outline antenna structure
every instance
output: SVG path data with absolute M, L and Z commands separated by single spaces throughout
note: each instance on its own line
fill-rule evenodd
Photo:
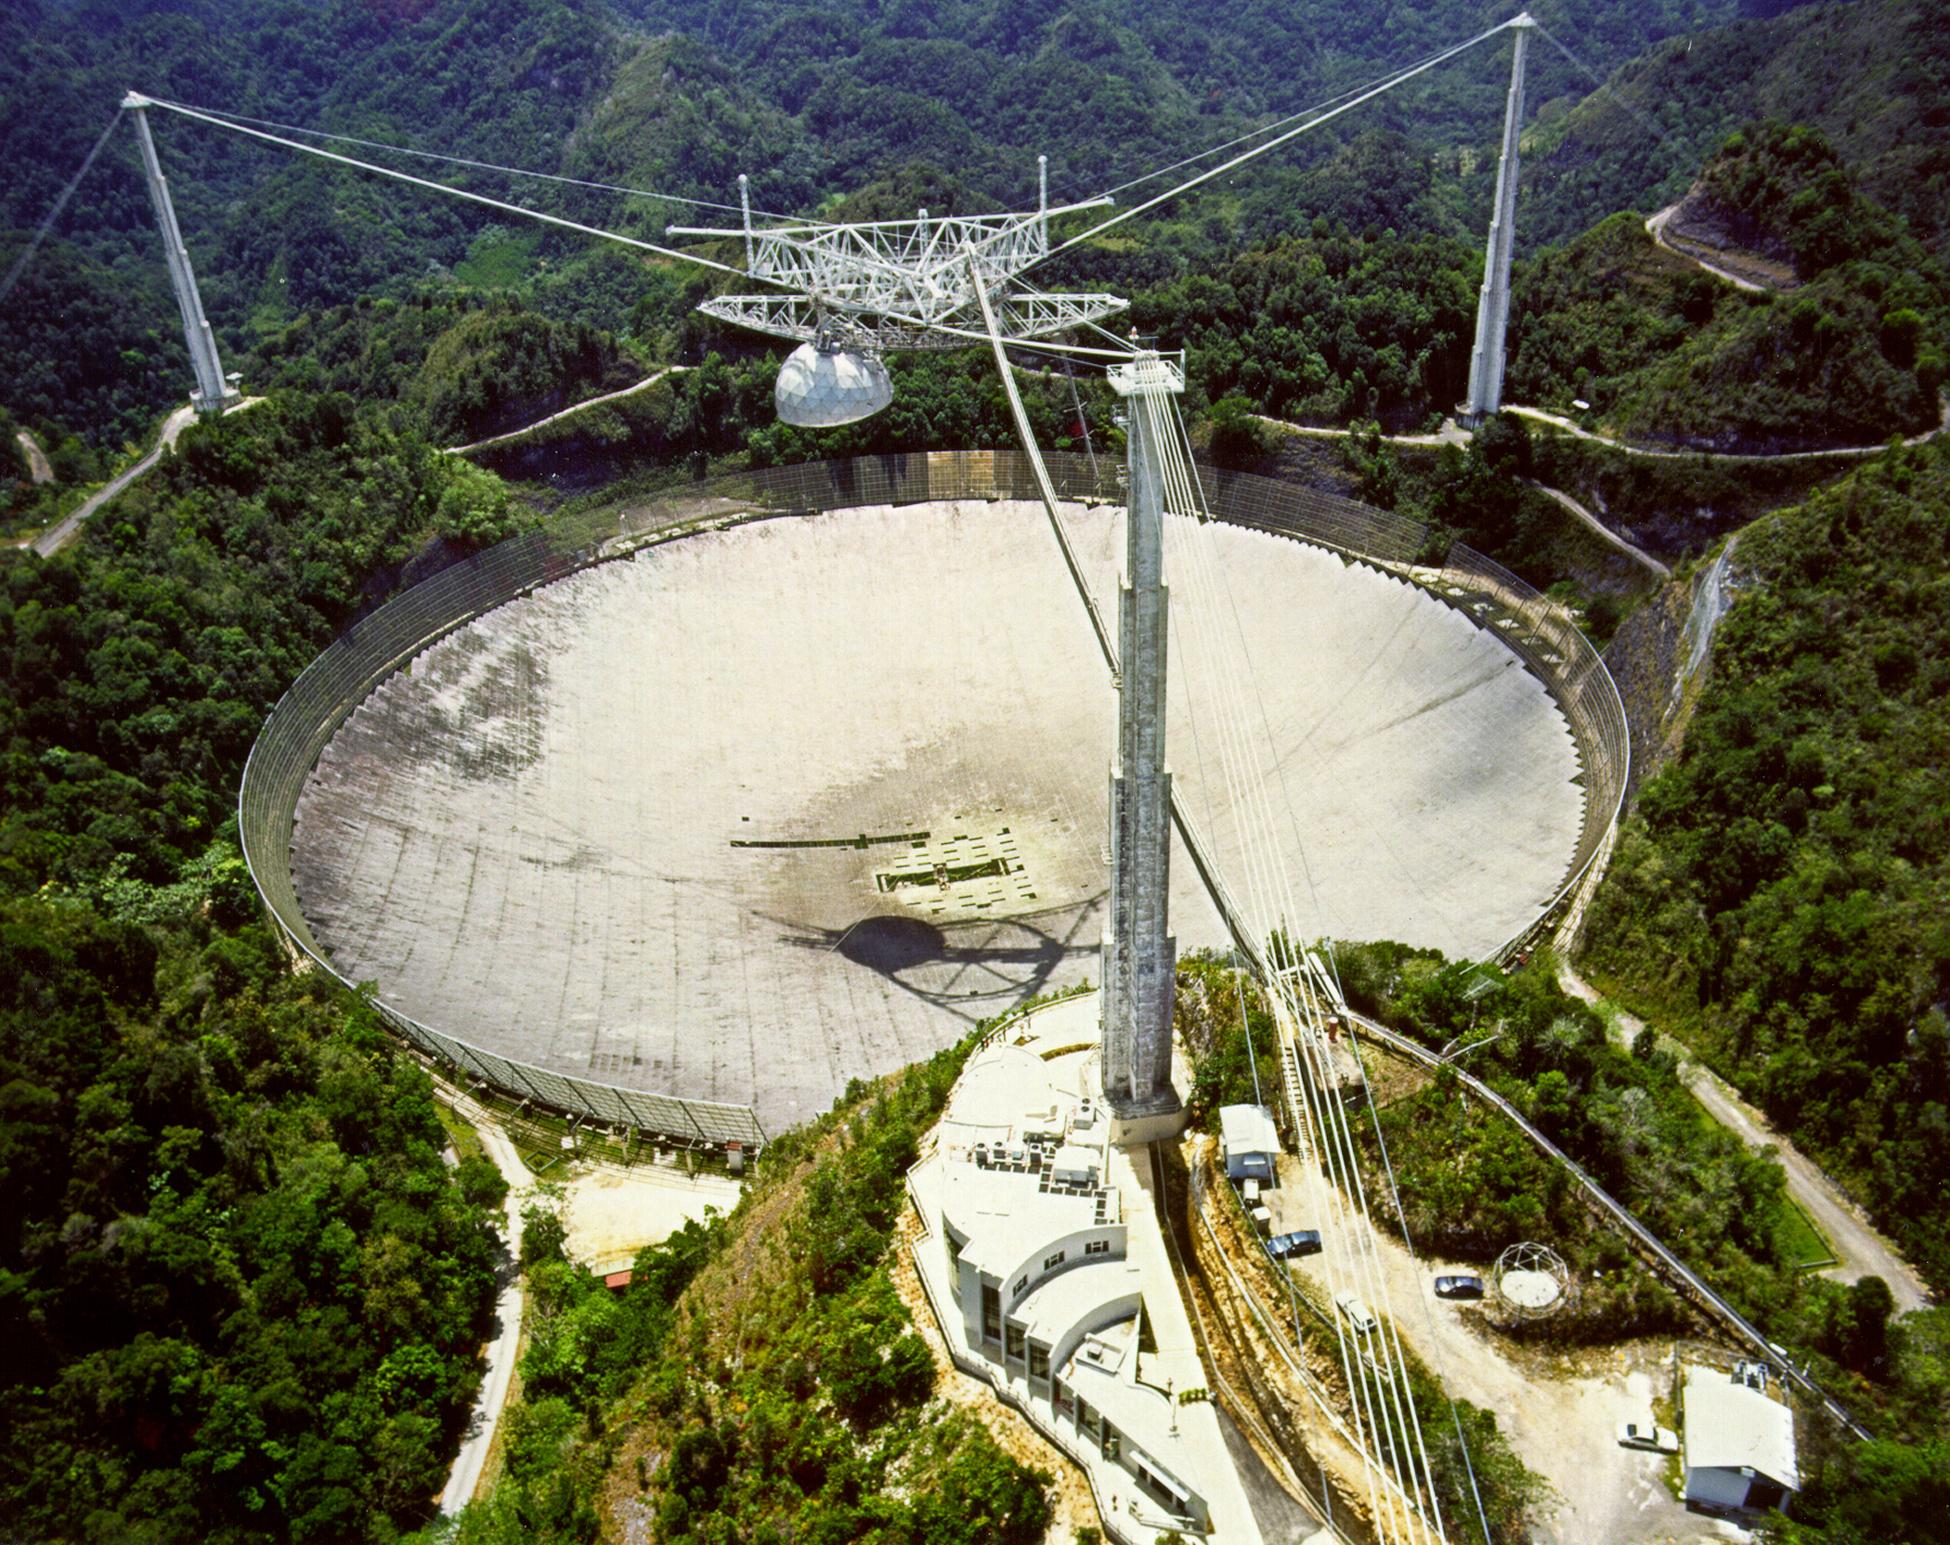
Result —
M 773 221 L 754 224 L 741 175 L 742 224 L 737 228 L 671 226 L 668 238 L 718 238 L 742 241 L 748 276 L 779 288 L 780 294 L 726 294 L 707 299 L 699 309 L 718 320 L 799 343 L 827 342 L 869 352 L 957 349 L 986 335 L 975 288 L 985 292 L 1006 335 L 1024 339 L 1049 337 L 1102 321 L 1127 307 L 1124 298 L 1102 293 L 1047 293 L 1022 287 L 1018 276 L 1050 254 L 1049 225 L 1051 217 L 1110 205 L 1108 197 L 1052 208 L 1047 203 L 1046 161 L 1039 157 L 1039 204 L 1035 211 L 933 217 L 924 208 L 912 219 L 843 223 Z

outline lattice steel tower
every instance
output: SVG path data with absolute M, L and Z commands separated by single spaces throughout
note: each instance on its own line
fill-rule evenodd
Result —
M 1109 370 L 1110 385 L 1128 401 L 1128 463 L 1127 572 L 1120 590 L 1120 667 L 1118 738 L 1110 782 L 1111 894 L 1102 965 L 1102 1077 L 1104 1096 L 1116 1118 L 1168 1117 L 1181 1107 L 1170 1080 L 1176 945 L 1168 930 L 1168 887 L 1171 822 L 1170 776 L 1165 768 L 1167 593 L 1161 570 L 1164 493 L 1160 436 L 1172 421 L 1169 400 L 1184 389 L 1181 371 L 1153 352 Z

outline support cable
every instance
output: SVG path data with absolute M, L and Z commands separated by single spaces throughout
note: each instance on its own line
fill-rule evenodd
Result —
M 1374 1461 L 1381 1448 L 1389 1400 L 1379 1369 L 1353 1340 L 1346 1316 L 1337 1311 L 1331 1315 L 1372 1515 L 1388 1536 L 1399 1528 L 1411 1529 L 1415 1509 L 1392 1477 L 1379 1483 Z M 1223 763 L 1238 822 L 1249 904 L 1260 920 L 1248 925 L 1255 940 L 1267 941 L 1271 934 L 1264 902 L 1277 870 L 1259 823 L 1243 818 L 1251 803 L 1247 769 L 1250 756 L 1242 717 L 1221 668 L 1213 691 Z M 1192 515 L 1192 531 L 1196 521 L 1176 435 L 1156 402 L 1137 397 L 1132 408 L 1152 416 L 1154 442 L 1161 447 L 1170 506 Z M 1189 542 L 1190 563 L 1179 568 L 1192 604 L 1183 609 L 1204 646 L 1211 647 L 1214 607 L 1208 599 L 1211 588 L 1208 557 L 1198 542 Z M 1323 1172 L 1309 1165 L 1307 1175 L 1312 1202 L 1327 1231 L 1341 1241 L 1357 1237 L 1349 1193 L 1325 1185 Z M 1297 1134 L 1319 1133 L 1311 1145 L 1323 1165 L 1332 1165 L 1335 1146 L 1310 1079 L 1288 1096 Z M 1338 1247 L 1323 1258 L 1331 1292 L 1339 1293 L 1345 1284 Z M 1278 994 L 1282 976 L 1277 959 L 1264 967 L 1269 994 Z
M 739 214 L 744 206 L 507 166 L 455 155 L 424 150 L 245 115 L 226 110 L 182 104 L 151 97 L 153 104 L 181 111 L 194 112 L 235 125 L 247 125 L 401 155 L 518 177 Z M 752 211 L 770 218 L 810 225 L 822 223 L 762 210 Z
M 1371 1424 L 1376 1405 L 1389 1407 L 1402 1442 L 1413 1444 L 1409 1452 L 1396 1451 L 1398 1462 L 1407 1461 L 1406 1477 L 1420 1494 L 1426 1481 L 1430 1511 L 1419 1519 L 1425 1533 L 1432 1523 L 1440 1539 L 1440 1517 L 1435 1502 L 1432 1470 L 1413 1401 L 1406 1388 L 1405 1359 L 1393 1324 L 1379 1339 L 1385 1366 L 1373 1369 L 1380 1383 L 1373 1392 L 1367 1391 L 1366 1369 L 1350 1377 L 1350 1385 L 1356 1387 L 1358 1405 L 1369 1406 Z M 1365 1192 L 1354 1164 L 1352 1137 L 1344 1112 L 1321 1094 L 1328 1082 L 1323 1072 L 1303 1081 L 1302 1104 L 1294 1113 L 1308 1126 L 1319 1125 L 1324 1140 L 1320 1159 L 1331 1170 L 1338 1170 L 1348 1183 L 1345 1195 L 1358 1203 L 1366 1225 Z M 1270 982 L 1277 1005 L 1286 1008 L 1289 1020 L 1306 1026 L 1306 1062 L 1310 1071 L 1324 1060 L 1319 1040 L 1320 1003 L 1305 976 L 1306 966 L 1287 969 L 1276 948 Z M 1240 826 L 1249 866 L 1254 873 L 1251 889 L 1264 905 L 1267 851 L 1262 822 L 1245 818 Z M 1378 1257 L 1372 1259 L 1373 1240 L 1357 1234 L 1353 1243 L 1357 1273 L 1385 1308 L 1385 1285 L 1380 1281 Z M 1210 561 L 1201 550 L 1203 543 L 1194 542 L 1187 576 L 1193 590 L 1204 592 L 1200 599 L 1216 598 L 1214 591 L 1230 589 L 1212 581 Z M 1203 501 L 1194 492 L 1195 475 L 1188 456 L 1181 461 L 1173 455 L 1174 492 L 1182 506 L 1197 510 Z M 1235 802 L 1248 816 L 1256 803 L 1266 812 L 1263 772 L 1256 765 L 1257 759 L 1247 759 L 1249 788 L 1237 791 Z M 1235 704 L 1224 739 L 1236 748 L 1240 714 Z M 1218 697 L 1228 697 L 1226 686 L 1237 674 L 1229 669 L 1220 671 Z M 1266 934 L 1272 919 L 1262 912 L 1262 922 L 1254 927 L 1254 933 Z M 1229 773 L 1239 768 L 1239 761 L 1228 755 Z M 1262 840 L 1254 841 L 1254 827 L 1262 827 Z M 1282 915 L 1292 917 L 1290 897 Z M 1273 876 L 1280 875 L 1283 865 L 1273 864 Z M 1419 1457 L 1421 1476 L 1413 1474 Z M 1369 1246 L 1368 1253 L 1360 1250 L 1361 1241 Z M 1286 954 L 1294 953 L 1289 940 Z
M 1101 197 L 1110 198 L 1136 187 L 1278 130 L 1309 116 L 1330 109 L 1347 97 L 1393 79 L 1401 71 L 1395 70 L 1330 95 L 1312 106 L 1284 116 L 1105 190 Z
M 746 278 L 764 279 L 732 265 L 578 222 L 440 183 L 215 117 L 202 111 L 152 98 L 146 100 L 152 105 L 224 129 L 306 154 L 397 180 L 458 199 L 677 260 L 689 262 Z
M 1669 137 L 1648 117 L 1629 102 L 1602 77 L 1575 54 L 1540 22 L 1532 17 L 1535 28 L 1576 68 L 1594 83 L 1598 90 L 1608 96 L 1625 113 L 1662 144 L 1670 145 Z
M 22 276 L 34 256 L 59 219 L 72 196 L 92 166 L 120 121 L 123 109 L 119 107 L 89 151 L 78 169 L 58 194 L 52 207 L 0 282 L 0 302 L 3 302 Z
M 1265 154 L 1466 51 L 1507 29 L 1513 23 L 1503 22 L 1389 78 L 1340 105 L 1320 113 L 1269 140 L 1117 214 L 1060 243 L 1026 265 L 1024 272 L 1126 221 Z

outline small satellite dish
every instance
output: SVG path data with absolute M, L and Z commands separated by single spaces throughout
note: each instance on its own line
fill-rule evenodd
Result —
M 889 406 L 893 387 L 885 364 L 876 354 L 842 346 L 824 337 L 796 348 L 781 365 L 775 389 L 775 406 L 779 418 L 787 424 L 811 428 L 834 427 L 865 419 Z

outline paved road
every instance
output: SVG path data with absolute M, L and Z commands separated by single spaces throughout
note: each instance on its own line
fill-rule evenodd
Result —
M 152 469 L 165 454 L 172 452 L 181 433 L 197 417 L 194 408 L 186 404 L 174 410 L 165 421 L 156 446 L 139 461 L 89 497 L 70 514 L 30 544 L 37 555 L 43 558 L 51 557 L 72 543 L 79 534 L 81 527 L 103 506 Z M 263 400 L 260 396 L 241 399 L 224 410 L 226 415 L 244 410 Z
M 1578 438 L 1602 444 L 1630 455 L 1653 459 L 1692 459 L 1701 457 L 1730 462 L 1776 462 L 1869 457 L 1883 453 L 1888 447 L 1886 442 L 1873 445 L 1790 452 L 1724 452 L 1704 450 L 1670 450 L 1641 447 L 1588 430 L 1567 417 L 1538 409 L 1505 403 L 1503 411 L 1551 425 Z M 1950 428 L 1950 398 L 1943 402 L 1942 418 L 1936 428 L 1906 438 L 1901 442 L 1907 446 L 1919 445 L 1934 439 Z
M 1770 1125 L 1765 1116 L 1742 1099 L 1734 1089 L 1710 1069 L 1695 1061 L 1683 1044 L 1661 1034 L 1660 1045 L 1678 1058 L 1681 1078 L 1707 1111 L 1752 1148 L 1773 1147 L 1782 1165 L 1790 1193 L 1816 1223 L 1838 1259 L 1821 1274 L 1847 1283 L 1874 1273 L 1888 1284 L 1899 1313 L 1927 1306 L 1931 1300 L 1927 1287 L 1830 1178 Z M 1587 1002 L 1599 1002 L 1599 995 L 1567 966 L 1560 966 L 1560 977 L 1567 991 Z M 1615 1027 L 1627 1041 L 1644 1028 L 1642 1021 L 1620 1011 Z
M 1664 208 L 1647 219 L 1645 226 L 1647 233 L 1658 247 L 1699 267 L 1706 272 L 1744 291 L 1758 293 L 1767 293 L 1767 287 L 1711 263 L 1689 250 L 1674 246 L 1665 235 L 1666 225 L 1679 206 L 1675 203 Z
M 31 483 L 36 486 L 43 485 L 54 480 L 54 472 L 44 451 L 30 430 L 17 430 L 16 441 L 27 466 Z
M 464 445 L 444 448 L 443 454 L 460 455 L 521 438 L 548 425 L 606 403 L 639 393 L 674 373 L 683 373 L 693 367 L 673 364 L 628 387 L 583 401 L 522 427 Z
M 1670 579 L 1671 572 L 1668 566 L 1650 554 L 1628 541 L 1599 519 L 1594 513 L 1563 491 L 1532 481 L 1531 485 L 1567 510 L 1583 524 L 1609 544 L 1649 569 L 1660 579 Z
M 1440 430 L 1427 434 L 1379 435 L 1380 439 L 1388 443 L 1432 447 L 1448 444 L 1467 445 L 1472 435 L 1451 419 L 1445 419 Z M 1357 432 L 1349 428 L 1302 425 L 1266 415 L 1252 415 L 1256 421 L 1286 433 L 1323 438 L 1352 438 Z
M 521 1161 L 511 1141 L 482 1107 L 458 1093 L 449 1100 L 453 1109 L 477 1129 L 488 1154 L 508 1183 L 504 1230 L 509 1257 L 496 1310 L 497 1331 L 487 1350 L 487 1370 L 462 1448 L 457 1455 L 438 1507 L 444 1517 L 458 1513 L 475 1495 L 508 1396 L 520 1348 L 524 1295 L 518 1264 L 522 1237 L 521 1206 L 533 1178 Z

